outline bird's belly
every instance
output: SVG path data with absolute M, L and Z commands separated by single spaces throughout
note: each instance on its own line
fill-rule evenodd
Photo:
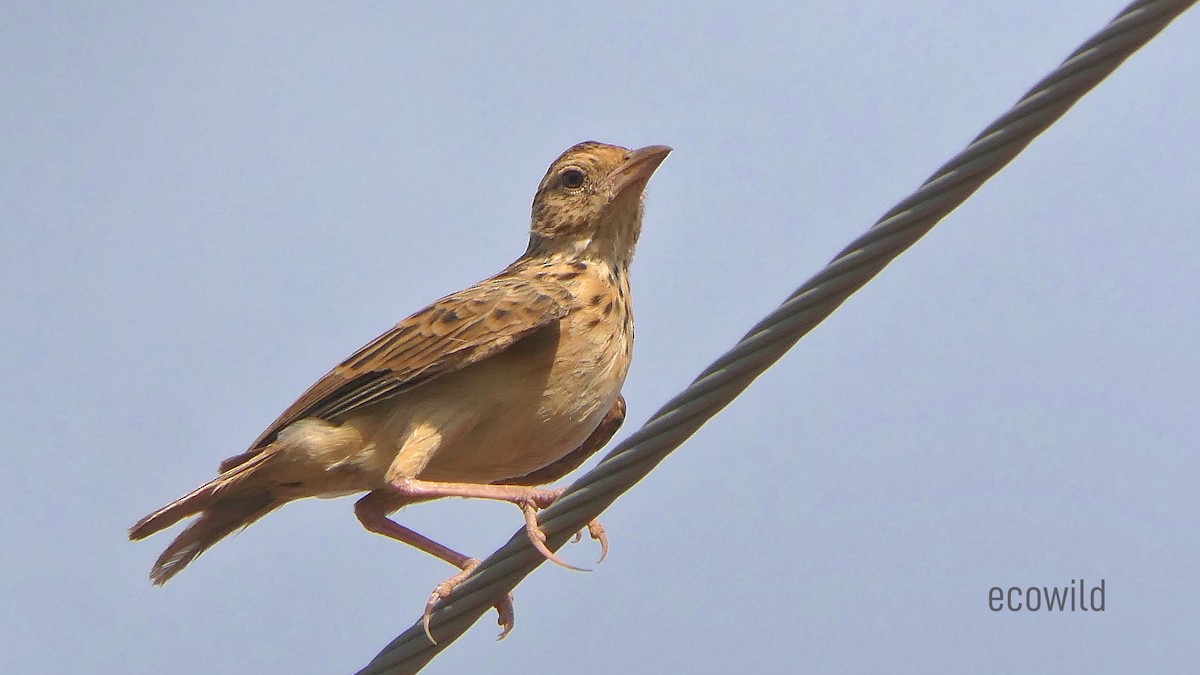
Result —
M 482 424 L 461 437 L 443 445 L 434 453 L 418 477 L 425 480 L 478 483 L 489 483 L 509 478 L 520 477 L 553 463 L 582 444 L 600 422 L 604 413 L 598 403 L 594 408 L 597 412 L 578 417 L 568 416 L 544 419 L 534 416 L 507 415 L 500 425 Z
M 437 396 L 449 405 L 463 408 L 455 417 L 465 423 L 456 431 L 444 424 L 439 444 L 417 476 L 426 480 L 484 483 L 519 477 L 553 463 L 581 445 L 615 404 L 626 374 L 627 359 L 608 345 L 579 345 L 564 339 L 541 343 L 536 337 L 522 350 L 480 363 L 431 384 L 447 388 L 444 395 Z M 591 349 L 589 358 L 579 358 L 579 351 Z

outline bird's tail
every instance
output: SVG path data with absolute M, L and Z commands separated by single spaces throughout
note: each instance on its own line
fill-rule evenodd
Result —
M 166 528 L 192 515 L 199 514 L 199 518 L 178 535 L 158 558 L 151 571 L 150 578 L 155 585 L 162 585 L 198 556 L 222 538 L 248 525 L 285 503 L 260 486 L 246 486 L 247 479 L 269 458 L 271 453 L 264 453 L 253 459 L 223 473 L 215 479 L 147 516 L 130 528 L 128 535 L 131 540 L 140 540 Z

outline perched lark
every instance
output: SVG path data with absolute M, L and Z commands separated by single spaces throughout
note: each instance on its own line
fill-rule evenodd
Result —
M 426 632 L 432 608 L 480 563 L 391 520 L 388 515 L 408 504 L 445 497 L 473 497 L 508 501 L 521 507 L 530 541 L 550 560 L 565 565 L 546 545 L 535 515 L 562 492 L 537 488 L 572 471 L 610 439 L 625 418 L 625 403 L 620 393 L 630 363 L 633 333 L 627 272 L 641 228 L 643 187 L 671 149 L 656 145 L 636 150 L 587 141 L 570 148 L 551 164 L 534 197 L 530 240 L 526 253 L 499 274 L 440 300 L 404 320 L 350 356 L 310 388 L 243 452 L 223 462 L 215 479 L 142 519 L 128 531 L 130 539 L 139 540 L 194 515 L 200 516 L 161 553 L 149 576 L 156 585 L 166 582 L 215 542 L 294 499 L 368 492 L 354 507 L 365 529 L 404 542 L 459 567 L 463 571 L 437 586 L 425 608 Z M 496 603 L 503 638 L 513 626 L 511 596 Z M 594 522 L 588 532 L 607 549 L 603 530 Z

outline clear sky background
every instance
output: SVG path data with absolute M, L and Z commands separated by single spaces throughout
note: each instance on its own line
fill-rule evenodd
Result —
M 213 549 L 162 590 L 147 583 L 148 568 L 172 534 L 132 545 L 124 530 L 139 517 L 212 477 L 219 460 L 239 452 L 310 383 L 364 342 L 433 299 L 496 272 L 524 250 L 532 189 L 556 154 L 581 139 L 676 148 L 652 180 L 633 278 L 638 327 L 626 435 L 829 258 L 923 180 L 1123 6 L 1119 1 L 1048 0 L 1044 2 L 658 3 L 516 5 L 185 3 L 6 4 L 0 24 L 0 406 L 5 440 L 0 482 L 0 672 L 352 673 L 411 622 L 450 566 L 361 530 L 347 500 L 295 502 Z M 545 565 L 516 590 L 516 631 L 499 645 L 491 614 L 429 667 L 431 673 L 872 672 L 1171 672 L 1200 663 L 1200 361 L 1200 13 L 1192 10 L 1133 58 L 977 194 L 856 296 L 604 515 L 612 554 L 590 575 Z M 483 557 L 521 524 L 512 506 L 454 500 L 405 509 L 399 520 L 454 547 Z M 1104 613 L 992 613 L 989 587 L 1062 585 L 1107 582 Z M 566 558 L 588 566 L 598 551 L 590 542 L 565 548 Z

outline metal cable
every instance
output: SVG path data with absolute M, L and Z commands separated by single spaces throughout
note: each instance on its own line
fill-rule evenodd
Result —
M 595 468 L 576 481 L 560 499 L 539 514 L 551 550 L 555 551 L 737 396 L 802 337 L 995 174 L 1083 96 L 1197 0 L 1141 0 L 1130 5 L 1078 49 L 912 194 L 893 208 L 778 307 L 634 433 L 615 447 Z M 433 612 L 430 629 L 439 642 L 431 645 L 419 621 L 385 647 L 358 675 L 406 675 L 418 672 L 484 614 L 501 594 L 510 591 L 545 560 L 530 544 L 523 528 L 489 558 Z

